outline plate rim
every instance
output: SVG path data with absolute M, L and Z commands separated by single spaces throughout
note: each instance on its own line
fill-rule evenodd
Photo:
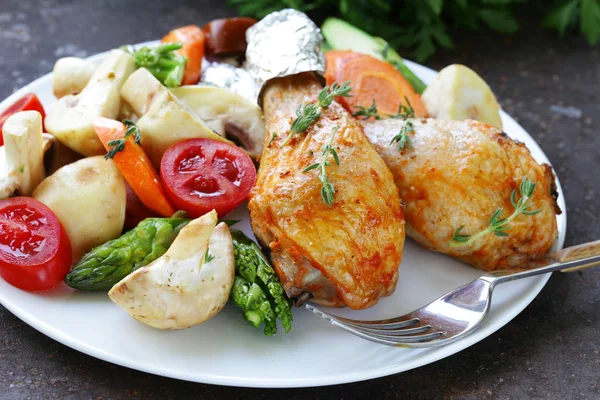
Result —
M 488 337 L 507 324 L 524 310 L 537 296 L 545 286 L 551 274 L 547 274 L 532 278 L 534 286 L 516 305 L 512 303 L 509 309 L 502 312 L 491 326 L 478 330 L 456 342 L 440 347 L 436 351 L 400 364 L 365 371 L 346 374 L 329 375 L 317 378 L 248 378 L 200 373 L 183 373 L 158 366 L 149 367 L 100 349 L 83 341 L 71 337 L 49 324 L 40 320 L 23 310 L 0 292 L 0 303 L 15 316 L 44 335 L 72 349 L 107 362 L 151 374 L 192 382 L 218 385 L 257 388 L 279 388 L 314 387 L 326 386 L 363 381 L 396 374 L 433 363 L 462 351 Z M 31 87 L 41 85 L 51 85 L 52 71 L 32 81 L 0 102 L 0 111 L 6 108 L 15 101 L 29 91 L 35 92 Z M 557 189 L 559 196 L 558 201 L 563 213 L 557 217 L 564 230 L 558 232 L 558 237 L 554 245 L 558 249 L 563 249 L 567 228 L 567 211 L 563 189 L 554 167 Z M 530 148 L 534 147 L 552 165 L 545 153 L 531 135 L 513 118 L 501 109 L 502 117 L 513 121 L 532 141 L 526 145 Z M 404 60 L 410 68 L 436 74 L 435 70 L 408 60 Z M 110 51 L 105 51 L 85 58 L 94 61 L 103 57 Z M 148 41 L 135 46 L 153 45 L 158 41 Z

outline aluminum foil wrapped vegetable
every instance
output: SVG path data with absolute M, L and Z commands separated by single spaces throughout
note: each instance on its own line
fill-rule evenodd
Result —
M 286 9 L 278 12 L 271 13 L 258 23 L 249 28 L 246 34 L 248 43 L 246 55 L 246 67 L 260 88 L 270 79 L 288 76 L 304 72 L 316 72 L 321 74 L 325 73 L 325 58 L 321 49 L 322 37 L 318 28 L 304 13 L 291 9 Z M 261 100 L 259 95 L 258 101 L 261 105 Z
M 212 85 L 231 90 L 240 95 L 253 102 L 257 102 L 258 92 L 258 88 L 251 74 L 245 69 L 223 62 L 212 62 L 204 60 L 202 67 L 202 76 L 201 85 Z

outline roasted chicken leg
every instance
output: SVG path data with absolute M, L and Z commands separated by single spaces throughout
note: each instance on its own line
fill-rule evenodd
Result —
M 523 263 L 542 258 L 548 253 L 557 237 L 556 214 L 561 212 L 556 203 L 555 177 L 549 164 L 537 164 L 524 144 L 513 141 L 502 131 L 477 121 L 444 121 L 432 119 L 415 119 L 411 121 L 414 129 L 408 134 L 412 143 L 399 150 L 397 144 L 391 144 L 392 139 L 408 123 L 397 118 L 377 121 L 362 121 L 365 133 L 389 167 L 405 205 L 406 233 L 426 248 L 444 253 L 487 271 L 516 268 Z M 494 213 L 501 208 L 500 218 L 506 218 L 515 210 L 510 197 L 514 189 L 518 194 L 520 183 L 525 176 L 537 184 L 531 199 L 531 210 L 540 209 L 536 215 L 519 214 L 510 224 L 505 236 L 498 236 L 491 232 L 464 246 L 455 247 L 450 244 L 455 233 L 462 225 L 460 233 L 473 235 L 487 228 Z
M 322 87 L 311 72 L 271 80 L 263 90 L 263 107 L 267 132 L 256 185 L 250 196 L 249 208 L 253 230 L 260 241 L 271 250 L 271 259 L 289 297 L 304 299 L 311 297 L 319 304 L 363 309 L 375 305 L 380 297 L 391 294 L 395 288 L 402 256 L 404 237 L 404 221 L 400 198 L 391 173 L 364 135 L 360 123 L 335 102 L 322 111 L 322 115 L 307 131 L 297 135 L 288 143 L 284 144 L 299 105 L 316 101 Z M 333 145 L 339 155 L 339 165 L 332 161 L 326 170 L 328 178 L 335 188 L 334 203 L 330 206 L 324 202 L 321 193 L 322 184 L 317 170 L 303 171 L 309 165 L 321 161 L 323 146 L 328 145 L 333 129 L 337 129 Z

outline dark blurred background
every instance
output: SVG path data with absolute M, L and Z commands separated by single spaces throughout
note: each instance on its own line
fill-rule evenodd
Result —
M 529 307 L 504 328 L 471 348 L 434 364 L 401 374 L 360 383 L 312 389 L 268 390 L 229 388 L 184 382 L 155 376 L 112 365 L 74 351 L 48 338 L 26 325 L 0 306 L 0 399 L 138 399 L 218 398 L 309 399 L 399 398 L 416 399 L 576 399 L 600 399 L 600 268 L 571 274 L 554 274 L 545 288 Z M 518 16 L 522 29 L 514 35 L 499 35 L 486 30 L 476 33 L 465 31 L 453 34 L 455 49 L 441 49 L 424 64 L 438 70 L 451 63 L 463 63 L 478 72 L 492 87 L 501 104 L 538 142 L 553 164 L 565 190 L 568 216 L 566 246 L 600 239 L 600 135 L 600 47 L 592 47 L 578 34 L 569 33 L 560 41 L 555 33 L 540 29 L 540 17 Z M 0 0 L 0 98 L 4 98 L 27 83 L 51 71 L 56 58 L 70 55 L 84 57 L 129 43 L 158 39 L 174 27 L 190 24 L 202 25 L 212 19 L 237 14 L 222 1 L 118 1 Z

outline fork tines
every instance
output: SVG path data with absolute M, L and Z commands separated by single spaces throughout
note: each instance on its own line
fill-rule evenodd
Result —
M 418 343 L 428 342 L 436 339 L 443 335 L 445 332 L 424 333 L 431 330 L 431 325 L 426 324 L 422 324 L 419 318 L 408 315 L 392 319 L 373 321 L 361 321 L 349 319 L 333 315 L 323 311 L 307 303 L 305 307 L 310 311 L 328 321 L 332 324 L 348 332 L 360 337 L 378 343 L 398 347 L 413 347 Z

